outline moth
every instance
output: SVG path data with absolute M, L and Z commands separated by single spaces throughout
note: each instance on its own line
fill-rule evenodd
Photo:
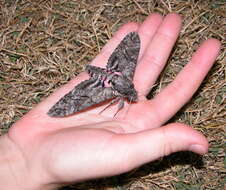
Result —
M 107 62 L 106 68 L 96 67 L 98 66 L 87 65 L 85 69 L 89 75 L 90 78 L 81 82 L 72 90 L 64 96 L 48 111 L 47 115 L 54 117 L 61 117 L 68 116 L 83 110 L 92 106 L 103 102 L 112 99 L 111 105 L 119 100 L 119 106 L 118 110 L 122 109 L 124 104 L 125 99 L 131 102 L 137 102 L 138 100 L 137 92 L 134 87 L 133 78 L 137 63 L 140 49 L 140 39 L 138 33 L 132 32 L 127 34 L 113 52 Z

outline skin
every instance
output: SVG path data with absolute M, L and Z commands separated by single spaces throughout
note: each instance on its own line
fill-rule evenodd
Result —
M 131 105 L 127 103 L 114 119 L 113 115 L 117 110 L 117 105 L 112 106 L 100 114 L 99 113 L 106 105 L 97 106 L 69 117 L 61 118 L 51 118 L 46 114 L 52 105 L 56 103 L 61 97 L 72 89 L 75 85 L 88 78 L 88 73 L 83 73 L 62 87 L 28 113 L 11 127 L 8 133 L 0 138 L 0 186 L 6 189 L 44 189 L 56 189 L 63 184 L 79 182 L 90 179 L 116 175 L 123 173 L 177 151 L 192 151 L 199 154 L 205 154 L 208 150 L 208 141 L 201 133 L 184 124 L 178 123 L 172 123 L 164 125 L 184 104 L 190 100 L 213 64 L 219 52 L 220 44 L 216 39 L 210 39 L 203 42 L 194 54 L 190 61 L 170 84 L 151 100 L 147 100 L 145 97 L 153 85 L 164 67 L 181 28 L 181 17 L 176 14 L 170 14 L 165 17 L 158 14 L 152 14 L 142 23 L 129 23 L 121 27 L 111 40 L 107 43 L 98 56 L 90 64 L 104 67 L 110 55 L 125 35 L 132 31 L 137 31 L 141 39 L 141 47 L 138 65 L 135 73 L 134 84 L 139 96 L 139 102 Z

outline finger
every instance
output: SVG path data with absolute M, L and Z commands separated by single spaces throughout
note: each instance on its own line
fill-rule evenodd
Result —
M 134 80 L 136 88 L 141 95 L 146 95 L 149 91 L 151 87 L 154 83 L 165 65 L 169 56 L 173 46 L 178 36 L 181 26 L 181 19 L 179 15 L 177 14 L 170 14 L 166 16 L 156 32 L 156 33 L 151 42 L 145 50 L 137 68 L 136 73 Z M 150 26 L 146 25 L 144 25 L 142 29 L 144 31 L 148 31 Z
M 139 57 L 141 58 L 148 46 L 155 34 L 161 24 L 163 20 L 163 16 L 159 14 L 155 13 L 147 17 L 143 23 L 140 26 L 138 30 L 138 32 L 141 42 L 141 46 L 140 53 Z
M 182 151 L 191 151 L 200 154 L 205 154 L 208 150 L 208 142 L 206 138 L 202 134 L 195 130 L 183 124 L 175 123 L 174 124 L 170 124 L 163 127 L 144 131 L 137 133 L 133 133 L 120 136 L 117 140 L 121 145 L 117 151 L 118 153 L 123 152 L 123 157 L 121 163 L 123 163 L 121 166 L 123 170 L 128 171 L 134 168 L 144 164 L 175 152 Z M 118 154 L 119 160 L 121 156 Z
M 220 42 L 214 39 L 210 39 L 201 44 L 201 45 L 197 51 L 193 56 L 191 60 L 185 67 L 178 75 L 175 80 L 158 94 L 153 100 L 149 101 L 150 115 L 149 119 L 150 118 L 157 118 L 158 121 L 154 125 L 158 126 L 164 123 L 176 113 L 192 96 L 198 88 L 207 74 L 214 62 L 218 54 L 220 49 Z

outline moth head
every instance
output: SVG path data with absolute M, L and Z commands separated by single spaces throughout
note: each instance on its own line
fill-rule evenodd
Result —
M 127 97 L 130 102 L 137 102 L 138 100 L 138 98 L 136 90 L 134 88 L 132 89 L 131 90 Z

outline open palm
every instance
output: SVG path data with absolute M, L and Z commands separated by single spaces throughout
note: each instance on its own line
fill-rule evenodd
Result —
M 34 178 L 43 178 L 39 180 L 48 183 L 56 183 L 73 182 L 100 177 L 115 175 L 128 171 L 143 164 L 180 150 L 189 150 L 201 154 L 207 153 L 208 143 L 204 136 L 190 127 L 183 124 L 174 123 L 163 126 L 165 122 L 171 118 L 192 96 L 199 86 L 216 58 L 219 51 L 219 42 L 213 39 L 209 39 L 203 43 L 194 55 L 191 60 L 179 74 L 173 82 L 165 88 L 155 97 L 151 100 L 147 100 L 146 96 L 164 67 L 170 53 L 179 33 L 181 25 L 181 20 L 179 16 L 175 14 L 169 14 L 164 18 L 157 14 L 152 14 L 141 24 L 133 23 L 129 23 L 125 25 L 117 32 L 91 64 L 102 67 L 106 65 L 108 58 L 126 34 L 133 31 L 137 31 L 141 40 L 141 47 L 138 64 L 134 78 L 134 84 L 139 96 L 139 103 L 128 104 L 114 117 L 118 105 L 113 105 L 100 114 L 100 111 L 107 105 L 103 105 L 86 110 L 68 117 L 58 118 L 50 117 L 46 114 L 52 105 L 79 83 L 88 78 L 87 73 L 82 73 L 77 77 L 59 89 L 27 114 L 10 129 L 8 136 L 22 151 L 25 162 L 29 163 L 29 171 Z

